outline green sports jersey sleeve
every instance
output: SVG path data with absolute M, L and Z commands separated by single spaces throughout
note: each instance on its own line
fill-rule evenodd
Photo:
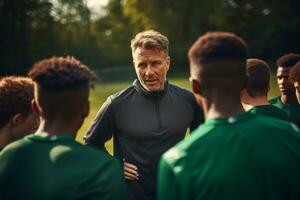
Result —
M 82 197 L 78 198 L 80 199 L 99 200 L 99 199 L 104 200 L 115 200 L 126 199 L 126 190 L 125 183 L 120 165 L 117 161 L 113 161 L 113 162 L 108 163 L 103 167 L 99 167 L 99 169 L 95 174 L 90 176 L 90 179 L 86 181 L 86 183 L 82 188 Z
M 174 174 L 172 169 L 164 158 L 163 157 L 160 161 L 159 167 L 158 182 L 158 191 L 160 191 L 158 194 L 158 200 L 177 200 L 179 195 L 178 193 L 179 191 L 177 188 L 177 186 L 175 174 Z

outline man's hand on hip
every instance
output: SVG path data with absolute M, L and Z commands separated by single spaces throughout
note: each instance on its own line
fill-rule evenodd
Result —
M 123 167 L 123 171 L 125 179 L 132 180 L 139 180 L 139 176 L 137 166 L 134 165 L 126 162 L 125 160 L 123 163 L 124 164 Z

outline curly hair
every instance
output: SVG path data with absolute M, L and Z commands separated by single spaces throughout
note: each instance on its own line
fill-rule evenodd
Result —
M 228 32 L 221 32 L 215 31 L 217 32 L 209 32 L 204 35 L 199 37 L 198 39 L 189 50 L 188 55 L 191 62 L 195 64 L 207 64 L 213 61 L 218 60 L 244 60 L 247 58 L 248 50 L 247 46 L 244 40 L 236 35 L 232 33 Z
M 84 86 L 88 85 L 90 80 L 95 80 L 96 78 L 95 74 L 86 66 L 82 64 L 79 60 L 71 56 L 63 57 L 55 57 L 57 56 L 51 58 L 40 61 L 34 64 L 28 74 L 43 90 L 52 91 L 59 91 L 69 89 L 77 89 Z
M 292 68 L 290 72 L 289 78 L 291 81 L 292 82 L 300 82 L 300 61 L 298 61 Z
M 262 96 L 267 95 L 269 87 L 270 79 L 270 68 L 268 64 L 264 61 L 259 59 L 250 58 L 252 59 L 247 59 L 247 72 L 248 80 L 246 89 L 248 94 L 252 97 Z
M 33 81 L 29 78 L 25 77 L 8 76 L 0 78 L 0 128 L 2 128 L 15 114 L 20 113 L 26 116 L 32 111 L 31 106 L 31 102 L 34 97 L 34 85 Z
M 300 62 L 300 54 L 292 53 L 287 53 L 289 54 L 284 54 L 284 55 L 277 59 L 276 63 L 278 67 L 288 68 L 293 67 L 299 60 Z
M 167 37 L 156 31 L 152 30 L 148 30 L 148 31 L 141 32 L 136 35 L 131 41 L 131 45 L 132 53 L 134 53 L 138 47 L 146 49 L 155 49 L 160 51 L 164 51 L 167 56 L 168 56 L 169 46 L 169 41 Z

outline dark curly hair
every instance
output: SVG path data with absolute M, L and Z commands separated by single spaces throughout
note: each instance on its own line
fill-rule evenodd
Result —
M 289 78 L 291 81 L 292 82 L 300 82 L 300 61 L 298 61 L 292 68 L 290 72 Z
M 2 128 L 15 114 L 20 113 L 26 116 L 32 112 L 31 106 L 31 102 L 34 96 L 34 83 L 30 78 L 22 77 L 10 76 L 0 78 L 0 128 Z
M 71 56 L 65 57 L 54 57 L 40 61 L 34 64 L 28 74 L 43 90 L 52 91 L 59 91 L 69 89 L 77 89 L 84 86 L 88 85 L 90 80 L 94 80 L 97 78 L 94 74 L 87 66 L 83 65 L 80 61 L 75 58 Z
M 300 54 L 293 53 L 289 53 L 287 54 L 286 54 L 277 59 L 276 63 L 278 67 L 288 68 L 293 67 L 299 60 L 300 62 Z
M 226 32 L 209 32 L 204 35 L 198 38 L 198 39 L 190 49 L 188 55 L 191 62 L 195 64 L 207 64 L 213 61 L 218 60 L 244 60 L 247 58 L 248 52 L 247 46 L 243 39 L 232 33 Z

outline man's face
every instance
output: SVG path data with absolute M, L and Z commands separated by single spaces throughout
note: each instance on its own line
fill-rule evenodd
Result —
M 290 95 L 294 93 L 294 89 L 293 85 L 289 80 L 289 73 L 291 68 L 288 68 L 278 67 L 277 72 L 277 81 L 281 95 Z
M 294 81 L 294 85 L 297 99 L 300 105 L 300 82 L 296 81 L 295 83 Z
M 169 57 L 162 51 L 155 50 L 153 49 L 149 49 L 137 48 L 133 55 L 133 61 L 136 73 L 140 82 L 145 89 L 149 91 L 154 91 L 163 90 L 167 72 L 168 72 L 170 63 Z

